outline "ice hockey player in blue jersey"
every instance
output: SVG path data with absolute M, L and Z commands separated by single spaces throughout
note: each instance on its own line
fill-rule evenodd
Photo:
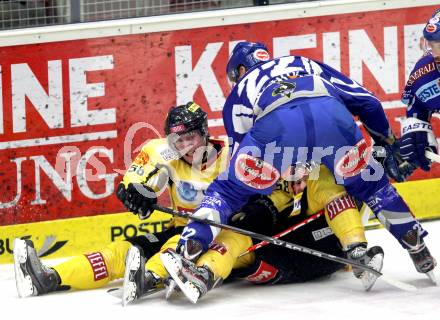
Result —
M 407 118 L 401 123 L 401 138 L 399 142 L 400 150 L 403 159 L 410 163 L 415 168 L 420 168 L 425 171 L 429 171 L 431 162 L 425 157 L 425 151 L 428 150 L 437 153 L 438 148 L 435 136 L 430 123 L 432 113 L 440 111 L 440 8 L 432 16 L 424 28 L 423 35 L 427 44 L 425 53 L 418 61 L 410 74 L 402 95 L 402 101 L 407 107 Z
M 232 214 L 241 208 L 253 194 L 270 194 L 280 176 L 286 179 L 291 167 L 297 164 L 324 164 L 333 174 L 337 183 L 344 185 L 348 193 L 367 204 L 382 223 L 409 253 L 418 272 L 431 274 L 436 264 L 423 240 L 427 234 L 385 175 L 383 167 L 370 156 L 370 150 L 352 116 L 358 116 L 377 143 L 389 146 L 392 142 L 391 131 L 381 105 L 376 97 L 360 85 L 329 66 L 300 56 L 292 56 L 270 59 L 266 47 L 261 43 L 241 42 L 233 50 L 227 66 L 228 79 L 236 83 L 226 101 L 223 112 L 225 127 L 234 144 L 234 152 L 226 172 L 217 177 L 207 190 L 201 204 L 194 214 L 200 217 L 227 224 Z M 206 250 L 218 233 L 218 228 L 191 221 L 183 231 L 178 249 L 185 258 L 193 259 Z

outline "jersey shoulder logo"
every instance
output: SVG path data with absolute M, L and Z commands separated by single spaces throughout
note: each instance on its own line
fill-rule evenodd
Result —
M 280 174 L 278 170 L 270 164 L 260 159 L 247 154 L 241 154 L 237 156 L 235 164 L 235 171 L 238 179 L 246 185 L 259 190 L 268 188 L 274 185 L 280 178 Z
M 276 96 L 278 95 L 285 96 L 289 98 L 290 98 L 292 94 L 295 91 L 296 87 L 296 83 L 294 82 L 278 81 L 276 82 L 280 85 L 272 91 L 272 96 Z
M 367 167 L 368 163 L 370 157 L 372 152 L 366 141 L 362 139 L 343 156 L 337 163 L 335 167 L 335 171 L 339 176 L 346 177 L 352 177 L 358 174 Z

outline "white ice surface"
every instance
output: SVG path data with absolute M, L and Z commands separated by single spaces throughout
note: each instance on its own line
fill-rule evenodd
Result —
M 132 320 L 149 319 L 174 320 L 253 319 L 275 320 L 288 319 L 292 320 L 329 319 L 347 320 L 374 319 L 399 320 L 404 319 L 440 319 L 440 287 L 433 286 L 425 275 L 417 273 L 406 251 L 403 250 L 387 231 L 380 229 L 366 232 L 370 245 L 379 244 L 384 248 L 385 254 L 383 273 L 418 287 L 418 292 L 406 292 L 392 287 L 379 279 L 371 292 L 365 292 L 359 280 L 355 279 L 350 272 L 339 272 L 328 279 L 302 284 L 263 286 L 257 286 L 242 282 L 226 285 L 210 292 L 195 305 L 191 304 L 183 296 L 166 301 L 161 292 L 123 308 L 119 300 L 106 293 L 106 289 L 119 286 L 121 282 L 115 282 L 110 286 L 96 290 L 55 293 L 43 296 L 19 299 L 17 295 L 12 265 L 0 265 L 0 319 L 79 319 L 83 320 L 94 319 L 127 319 Z M 440 260 L 440 221 L 424 223 L 424 226 L 430 233 L 426 240 L 432 254 Z M 434 270 L 436 275 L 440 280 L 440 266 Z

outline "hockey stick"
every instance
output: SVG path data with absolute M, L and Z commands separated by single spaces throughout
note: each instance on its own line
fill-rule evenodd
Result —
M 321 216 L 325 212 L 322 210 L 299 223 L 292 226 L 288 228 L 273 236 L 271 237 L 274 239 L 278 239 L 303 226 L 315 220 Z M 245 251 L 237 257 L 241 257 L 260 248 L 270 243 L 266 241 L 262 241 L 250 247 Z
M 380 272 L 370 267 L 348 259 L 336 256 L 288 242 L 283 240 L 277 239 L 257 233 L 242 229 L 236 227 L 215 222 L 211 220 L 198 218 L 189 213 L 178 211 L 155 204 L 152 207 L 156 210 L 171 214 L 171 215 L 189 219 L 193 221 L 210 225 L 219 228 L 232 231 L 241 234 L 270 243 L 293 250 L 312 255 L 325 259 L 347 265 L 352 265 L 369 272 L 378 277 L 380 277 L 386 282 L 402 290 L 409 291 L 415 291 L 418 289 L 413 286 L 396 280 L 384 275 Z
M 425 157 L 433 162 L 440 163 L 440 155 L 435 153 L 428 150 L 426 150 L 425 153 Z

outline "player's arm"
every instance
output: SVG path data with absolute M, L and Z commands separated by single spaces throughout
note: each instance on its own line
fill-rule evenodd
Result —
M 293 206 L 294 202 L 293 194 L 289 186 L 289 182 L 282 179 L 279 179 L 273 192 L 269 195 L 257 195 L 250 198 L 247 204 L 243 206 L 240 210 L 231 217 L 230 222 L 234 226 L 251 231 L 263 234 L 272 235 L 274 231 L 272 230 L 278 222 L 286 217 L 280 214 L 286 209 Z
M 383 107 L 377 97 L 360 84 L 344 75 L 340 72 L 327 65 L 317 62 L 323 70 L 322 74 L 320 76 L 329 81 L 335 89 L 349 111 L 361 121 L 375 142 L 380 144 L 393 142 L 393 135 L 387 118 L 386 117 Z
M 411 164 L 415 168 L 420 168 L 425 171 L 429 171 L 431 162 L 425 157 L 425 151 L 428 150 L 437 153 L 438 147 L 435 135 L 430 124 L 431 115 L 437 108 L 429 101 L 422 102 L 415 94 L 411 86 L 407 84 L 402 95 L 402 102 L 407 105 L 407 118 L 401 122 L 401 137 L 398 142 L 399 152 L 404 160 Z
M 127 171 L 117 189 L 116 195 L 129 211 L 139 215 L 140 219 L 146 219 L 153 212 L 152 205 L 157 203 L 157 194 L 161 192 L 167 185 L 169 178 L 168 172 L 165 167 L 153 162 L 150 155 L 152 146 L 148 144 L 144 146 Z
M 321 76 L 332 84 L 338 95 L 352 115 L 357 116 L 375 142 L 376 158 L 383 166 L 388 176 L 398 182 L 403 182 L 412 171 L 407 166 L 403 165 L 404 161 L 400 156 L 396 139 L 391 129 L 383 108 L 379 100 L 370 92 L 367 89 L 338 71 L 324 64 L 320 64 L 323 70 Z

